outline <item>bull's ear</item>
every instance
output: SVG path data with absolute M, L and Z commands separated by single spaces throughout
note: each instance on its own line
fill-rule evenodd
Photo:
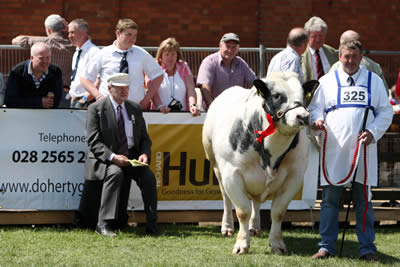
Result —
M 258 95 L 266 99 L 270 96 L 270 92 L 266 84 L 262 80 L 258 79 L 255 79 L 253 83 L 257 90 Z
M 319 85 L 319 81 L 315 80 L 311 80 L 306 82 L 302 85 L 304 93 L 303 92 L 304 98 L 304 102 L 307 107 L 310 103 L 313 97 L 315 91 L 318 87 Z
M 312 97 L 315 91 L 318 87 L 319 85 L 319 81 L 317 80 L 311 80 L 304 83 L 303 82 L 302 88 L 303 86 L 304 95 L 311 95 L 311 97 Z

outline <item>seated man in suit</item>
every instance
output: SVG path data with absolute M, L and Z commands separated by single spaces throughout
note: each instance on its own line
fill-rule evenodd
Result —
M 109 96 L 89 106 L 87 126 L 87 134 L 89 150 L 86 165 L 86 180 L 102 180 L 103 182 L 96 232 L 102 235 L 111 237 L 115 236 L 114 229 L 122 227 L 127 223 L 128 217 L 126 212 L 131 184 L 131 179 L 135 180 L 142 193 L 147 222 L 146 233 L 152 235 L 160 235 L 156 225 L 157 215 L 157 202 L 156 181 L 153 173 L 148 166 L 132 167 L 128 159 L 136 159 L 141 162 L 148 164 L 151 156 L 151 141 L 148 135 L 145 122 L 142 114 L 140 105 L 127 99 L 129 92 L 129 75 L 124 73 L 118 73 L 110 76 L 107 80 L 108 84 Z M 86 204 L 81 202 L 80 206 Z

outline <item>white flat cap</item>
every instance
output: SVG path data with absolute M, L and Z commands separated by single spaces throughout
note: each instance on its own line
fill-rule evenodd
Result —
M 130 81 L 129 80 L 129 75 L 125 73 L 117 73 L 108 77 L 107 80 L 108 84 L 112 86 L 129 86 Z

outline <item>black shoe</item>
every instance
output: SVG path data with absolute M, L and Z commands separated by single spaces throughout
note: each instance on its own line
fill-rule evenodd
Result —
M 156 236 L 160 236 L 162 234 L 161 232 L 156 225 L 147 225 L 145 231 L 146 235 Z
M 99 234 L 107 237 L 111 237 L 111 238 L 116 236 L 116 233 L 112 231 L 112 229 L 109 225 L 99 226 L 97 224 L 95 232 Z
M 379 257 L 375 254 L 373 253 L 369 253 L 367 254 L 366 254 L 360 257 L 361 260 L 368 261 L 379 261 Z

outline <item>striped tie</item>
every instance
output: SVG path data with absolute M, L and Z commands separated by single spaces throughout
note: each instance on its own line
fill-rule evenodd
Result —
M 129 52 L 118 52 L 121 54 L 122 58 L 120 62 L 120 73 L 129 73 L 129 70 L 127 58 L 127 53 Z

